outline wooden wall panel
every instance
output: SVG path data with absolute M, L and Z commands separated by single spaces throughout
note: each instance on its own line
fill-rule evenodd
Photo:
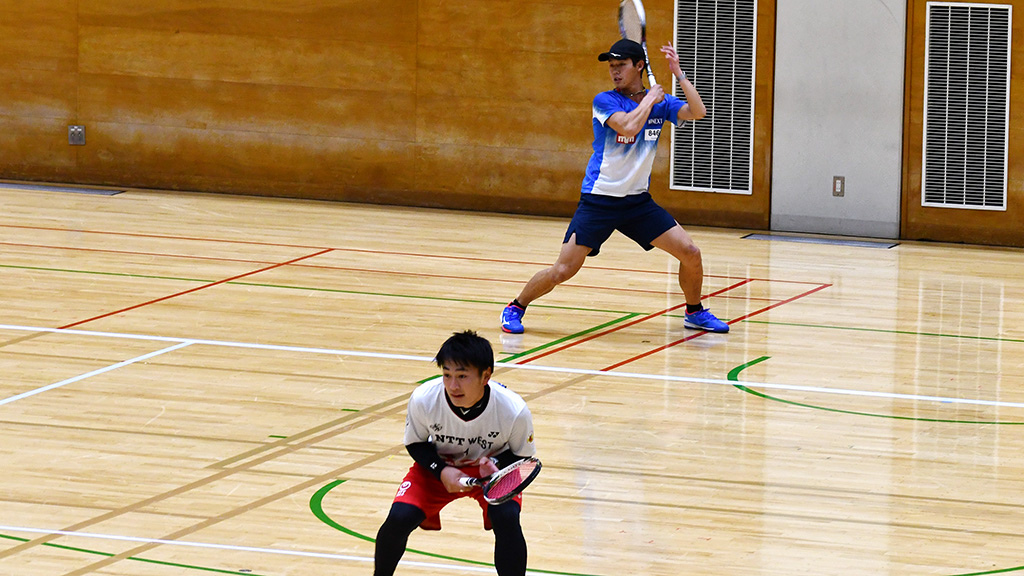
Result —
M 161 0 L 158 4 L 129 0 L 78 0 L 81 23 L 87 25 L 147 30 L 172 31 L 268 38 L 297 38 L 344 42 L 369 48 L 390 44 L 415 43 L 418 9 L 416 0 L 306 0 Z M 42 0 L 33 0 L 42 5 Z
M 65 71 L 18 69 L 7 71 L 0 68 L 4 78 L 0 85 L 0 161 L 4 165 L 3 177 L 14 179 L 47 179 L 70 180 L 75 177 L 76 149 L 67 146 L 67 126 L 76 116 L 75 92 L 77 88 L 77 77 Z
M 439 146 L 422 146 L 417 175 L 417 182 L 430 182 L 430 193 L 423 197 L 424 206 L 451 207 L 543 215 L 569 215 L 577 203 L 587 156 L 576 152 L 560 152 L 532 149 L 443 145 Z M 459 199 L 460 204 L 449 204 L 443 199 Z
M 592 140 L 590 105 L 595 94 L 610 87 L 606 65 L 595 58 L 617 38 L 616 3 L 605 0 L 543 0 L 532 2 L 480 0 L 383 0 L 371 4 L 349 0 L 169 0 L 156 4 L 114 0 L 68 0 L 55 12 L 51 2 L 30 0 L 19 9 L 20 22 L 1 21 L 0 66 L 18 80 L 0 89 L 10 100 L 0 104 L 0 127 L 14 134 L 1 140 L 0 178 L 57 179 L 76 183 L 293 196 L 559 215 L 568 215 L 575 207 Z M 756 177 L 754 197 L 668 191 L 668 138 L 653 173 L 653 194 L 683 222 L 767 228 L 769 178 Z M 669 79 L 656 47 L 672 37 L 673 0 L 647 0 L 653 58 L 663 80 Z M 770 103 L 770 62 L 758 66 L 758 146 L 770 144 L 760 115 Z M 762 0 L 759 47 L 771 45 L 774 0 Z M 87 146 L 68 147 L 65 130 L 68 123 L 86 124 Z M 758 170 L 771 164 L 759 157 Z
M 901 216 L 901 234 L 902 238 L 1012 246 L 1024 246 L 1024 130 L 1024 5 L 1018 0 L 992 0 L 986 3 L 1013 5 L 1011 69 L 1007 211 L 989 211 L 926 207 L 921 206 L 923 158 L 923 121 L 926 0 L 910 0 L 908 21 L 907 70 L 904 157 L 904 186 Z
M 589 1 L 532 3 L 463 1 L 420 2 L 417 83 L 417 139 L 421 152 L 417 169 L 419 197 L 411 199 L 414 204 L 567 216 L 575 207 L 592 140 L 591 103 L 594 94 L 608 87 L 607 67 L 595 58 L 617 37 L 613 3 L 610 19 L 607 3 Z
M 341 199 L 358 198 L 374 190 L 407 191 L 414 189 L 413 123 L 416 103 L 410 79 L 415 77 L 415 3 L 406 1 L 383 6 L 407 17 L 395 19 L 355 2 L 297 8 L 278 2 L 247 5 L 243 10 L 229 1 L 214 5 L 186 2 L 156 10 L 131 3 L 94 5 L 95 10 L 83 15 L 81 66 L 83 75 L 81 99 L 82 114 L 96 120 L 88 135 L 94 156 L 82 173 L 103 184 L 114 184 L 127 175 L 137 186 Z M 337 22 L 360 17 L 365 25 L 387 29 L 371 44 L 369 34 L 337 35 Z
M 4 6 L 0 23 L 0 102 L 0 177 L 12 179 L 36 179 L 75 180 L 75 151 L 67 147 L 67 126 L 76 116 L 77 64 L 77 25 L 75 16 L 76 0 L 25 0 Z
M 615 17 L 617 4 L 599 0 L 548 0 L 535 2 L 464 0 L 425 0 L 420 2 L 419 27 L 421 46 L 456 48 L 467 50 L 497 50 L 512 56 L 524 53 L 533 53 L 551 56 L 562 54 L 588 54 L 599 48 L 594 57 L 616 38 L 618 31 Z M 562 66 L 563 72 L 573 76 L 582 71 L 567 69 Z M 550 63 L 555 66 L 561 65 L 556 58 L 551 58 Z
M 0 160 L 3 168 L 0 172 L 0 178 L 14 180 L 38 180 L 62 182 L 84 182 L 76 170 L 77 162 L 77 150 L 67 145 L 67 119 L 36 116 L 0 115 Z
M 562 102 L 510 101 L 442 96 L 417 98 L 422 111 L 430 111 L 417 116 L 417 135 L 420 142 L 443 145 L 455 144 L 493 147 L 578 152 L 583 154 L 584 164 L 591 150 L 581 150 L 579 145 L 588 146 L 592 132 L 588 122 L 580 122 L 580 117 L 589 118 L 591 111 L 590 104 Z
M 27 68 L 21 68 L 5 71 L 0 86 L 0 108 L 5 116 L 29 118 L 67 119 L 74 116 L 76 104 L 75 95 L 78 88 L 78 79 L 76 74 L 65 71 L 44 70 Z
M 358 89 L 373 89 L 377 91 L 409 90 L 409 79 L 415 74 L 415 46 L 411 44 L 380 44 L 369 50 L 358 43 L 287 38 L 250 37 L 225 34 L 197 33 L 157 30 L 83 26 L 81 30 L 81 73 L 88 73 L 148 77 L 174 78 L 231 83 Z
M 368 191 L 413 189 L 414 146 L 408 143 L 320 137 L 297 134 L 227 131 L 165 127 L 155 135 L 148 126 L 99 122 L 88 137 L 91 143 L 80 152 L 80 172 L 87 181 L 112 185 L 122 182 L 137 182 L 139 187 L 212 191 L 248 194 L 347 200 L 362 200 Z M 195 150 L 198 142 L 202 144 L 201 154 Z
M 20 0 L 16 2 L 7 2 L 3 7 L 3 16 L 0 20 L 0 67 L 6 70 L 42 70 L 69 73 L 75 72 L 77 55 L 77 0 Z
M 408 91 L 381 93 L 373 91 L 337 90 L 299 86 L 263 86 L 251 84 L 231 84 L 219 82 L 109 75 L 84 75 L 85 80 L 79 92 L 80 106 L 86 116 L 100 122 L 142 125 L 156 134 L 164 127 L 185 127 L 223 132 L 228 131 L 293 134 L 359 139 L 372 135 L 381 140 L 412 142 L 411 124 L 416 103 L 414 94 Z

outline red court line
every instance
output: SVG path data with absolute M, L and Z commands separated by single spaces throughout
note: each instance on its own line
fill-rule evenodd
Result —
M 722 300 L 733 299 L 749 301 L 763 301 L 770 302 L 774 299 L 767 297 L 737 296 L 728 295 L 729 294 L 724 294 L 717 297 Z
M 518 361 L 516 364 L 524 364 L 567 349 L 602 336 L 615 332 L 686 306 L 685 302 L 666 309 L 620 325 L 617 325 L 607 330 L 593 334 L 587 337 L 576 340 L 562 346 L 554 348 L 532 357 Z M 708 295 L 703 298 L 709 298 L 739 287 L 752 281 L 751 279 L 747 279 Z
M 614 369 L 633 362 L 690 340 L 707 334 L 707 332 L 699 332 L 695 334 L 657 348 L 604 368 L 599 371 L 610 371 Z M 745 319 L 765 312 L 771 309 L 794 301 L 807 296 L 831 286 L 831 284 L 822 284 L 817 287 L 798 295 L 763 308 L 745 315 L 730 320 L 727 324 L 731 325 Z
M 177 254 L 157 252 L 129 251 L 107 249 L 4 242 L 0 241 L 0 245 L 61 250 L 129 255 L 153 256 L 157 257 L 239 263 L 260 264 L 269 264 L 273 261 Z M 488 282 L 522 285 L 523 281 L 519 279 L 488 278 L 477 276 L 470 277 L 450 275 L 365 268 L 307 264 L 297 264 L 296 268 L 354 272 L 362 272 L 406 276 L 434 278 L 453 280 L 476 280 Z M 570 282 L 560 285 L 564 287 L 591 290 L 598 290 L 646 294 L 664 294 L 664 290 L 651 290 L 580 284 Z M 747 298 L 751 299 L 770 300 L 767 298 Z
M 303 260 L 324 254 L 333 250 L 328 248 L 315 253 L 302 256 L 297 258 L 231 277 L 159 298 L 146 302 L 77 322 L 59 327 L 61 329 L 66 329 L 82 325 L 83 324 L 115 315 L 167 300 L 173 298 L 222 284 L 245 277 L 267 271 L 294 263 Z
M 123 236 L 145 238 L 182 240 L 215 243 L 311 249 L 324 249 L 324 246 L 312 246 L 292 244 L 180 236 L 123 232 L 100 231 L 34 226 L 0 224 L 0 228 L 7 228 L 82 233 L 89 234 Z M 500 258 L 489 258 L 393 251 L 335 247 L 330 249 L 334 251 L 385 255 L 408 256 L 466 261 L 517 264 L 545 267 L 552 263 L 511 260 Z M 661 275 L 677 275 L 675 271 L 661 271 L 595 266 L 587 266 L 587 269 Z M 764 278 L 742 278 L 746 280 L 758 280 L 794 284 L 817 284 L 813 282 L 784 280 L 775 280 Z M 738 277 L 708 274 L 708 278 L 735 279 Z

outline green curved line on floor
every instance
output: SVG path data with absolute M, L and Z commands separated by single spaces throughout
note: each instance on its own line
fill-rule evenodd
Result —
M 171 567 L 189 569 L 222 574 L 232 574 L 237 576 L 241 572 L 238 570 L 229 570 L 212 568 L 178 563 L 148 559 L 139 557 L 128 557 L 124 559 L 135 561 Z M 43 546 L 69 551 L 101 556 L 114 558 L 115 554 L 111 553 L 70 546 L 44 542 Z M 6 539 L 24 543 L 31 541 L 28 539 L 4 534 L 0 534 L 0 539 Z M 249 576 L 262 576 L 256 573 L 245 572 Z
M 323 507 L 323 500 L 328 492 L 347 481 L 342 479 L 333 481 L 318 490 L 311 498 L 309 504 L 312 513 L 325 524 L 346 534 L 368 542 L 374 543 L 375 539 L 345 527 L 338 523 L 328 516 Z M 430 557 L 468 564 L 493 567 L 493 564 L 484 562 L 450 556 L 408 548 L 407 551 Z M 549 574 L 563 576 L 597 576 L 595 575 L 530 568 L 527 572 Z
M 1011 572 L 1020 571 L 1024 570 L 1024 566 L 1019 566 L 1017 567 L 987 571 L 959 574 L 952 576 L 982 576 L 986 575 L 1007 573 Z
M 828 412 L 887 419 L 939 423 L 994 425 L 1004 425 L 1009 426 L 1024 425 L 1024 422 L 1014 421 L 986 421 L 943 419 L 900 416 L 888 414 L 879 414 L 845 410 L 826 407 L 787 400 L 757 391 L 743 385 L 734 385 L 734 387 L 749 394 L 768 400 L 790 405 Z M 749 367 L 769 359 L 769 356 L 763 356 L 750 362 L 738 366 L 728 373 L 727 379 L 731 381 L 739 381 L 738 375 L 741 371 Z
M 978 423 L 980 422 L 969 422 L 923 419 L 872 414 L 840 410 L 826 408 L 779 399 L 753 390 L 745 386 L 739 385 L 733 385 L 738 389 L 762 398 L 803 407 L 841 413 L 889 418 L 930 421 L 935 422 Z M 728 381 L 738 381 L 738 376 L 741 371 L 749 367 L 770 359 L 770 356 L 763 356 L 754 360 L 738 366 L 728 373 Z M 1024 566 L 953 575 L 954 576 L 981 576 L 1019 571 L 1024 570 Z

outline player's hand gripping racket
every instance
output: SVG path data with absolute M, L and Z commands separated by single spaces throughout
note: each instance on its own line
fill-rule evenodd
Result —
M 520 493 L 534 480 L 541 470 L 541 462 L 535 458 L 525 458 L 508 466 L 486 478 L 461 477 L 459 481 L 465 487 L 482 486 L 484 499 L 491 504 L 500 504 L 508 501 Z
M 646 18 L 644 8 L 641 0 L 620 0 L 618 15 L 618 23 L 622 38 L 628 39 L 637 42 L 642 46 L 645 57 L 646 66 L 649 82 L 652 87 L 656 82 L 648 54 L 646 39 Z

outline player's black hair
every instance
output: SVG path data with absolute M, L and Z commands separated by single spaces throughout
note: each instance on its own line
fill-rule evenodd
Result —
M 641 69 L 641 73 L 642 72 L 646 71 L 648 63 L 647 64 L 646 57 L 642 56 L 630 56 L 628 58 L 634 67 L 638 62 L 643 62 L 645 66 Z
M 467 330 L 462 332 L 456 332 L 443 343 L 435 358 L 438 367 L 443 367 L 446 362 L 456 366 L 473 367 L 482 372 L 487 369 L 494 369 L 494 358 L 492 346 L 488 340 L 480 336 L 475 331 Z

